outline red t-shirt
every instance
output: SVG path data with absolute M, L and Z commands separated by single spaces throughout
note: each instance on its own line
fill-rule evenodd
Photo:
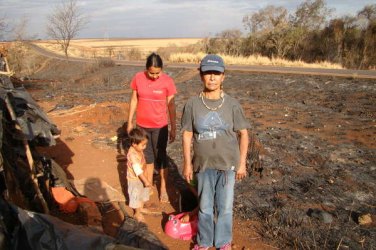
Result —
M 177 91 L 173 79 L 166 74 L 162 72 L 158 79 L 152 80 L 147 77 L 146 72 L 138 72 L 134 77 L 131 82 L 131 88 L 137 92 L 138 98 L 138 103 L 136 111 L 136 121 L 137 125 L 147 128 L 160 128 L 165 126 L 168 124 L 167 107 L 167 97 L 174 95 Z

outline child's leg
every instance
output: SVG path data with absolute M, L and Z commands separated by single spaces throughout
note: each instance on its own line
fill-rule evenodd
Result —
M 134 211 L 134 217 L 137 221 L 144 222 L 144 218 L 142 214 L 142 209 L 144 205 L 145 197 L 149 198 L 148 197 L 148 192 L 145 192 L 145 189 L 142 182 L 138 180 L 136 181 L 129 181 L 128 183 L 129 201 L 129 205 Z
M 169 202 L 169 198 L 167 192 L 166 186 L 168 175 L 168 169 L 166 168 L 162 168 L 164 169 L 160 169 L 160 202 L 168 203 Z
M 139 208 L 135 208 L 134 211 L 134 217 L 137 221 L 141 222 L 145 222 L 145 219 L 142 213 L 142 209 L 144 208 L 141 207 Z

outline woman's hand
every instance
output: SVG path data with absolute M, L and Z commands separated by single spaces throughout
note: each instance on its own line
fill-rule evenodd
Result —
M 169 134 L 169 143 L 171 143 L 175 141 L 176 135 L 176 130 L 175 129 L 171 129 L 170 133 Z
M 243 167 L 242 165 L 236 173 L 236 180 L 241 180 L 245 178 L 247 173 L 246 170 L 245 164 Z
M 188 183 L 190 183 L 193 179 L 193 173 L 192 166 L 191 164 L 187 164 L 189 165 L 188 167 L 185 163 L 183 169 L 183 176 Z
M 133 124 L 128 122 L 126 131 L 127 133 L 128 135 L 129 133 L 133 128 Z

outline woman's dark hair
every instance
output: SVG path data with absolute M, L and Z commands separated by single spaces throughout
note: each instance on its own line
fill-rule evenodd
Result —
M 157 54 L 153 52 L 154 53 L 152 53 L 147 57 L 146 64 L 146 69 L 151 68 L 149 67 L 163 68 L 163 62 L 160 56 Z
M 139 128 L 136 127 L 131 130 L 128 135 L 131 144 L 138 144 L 143 141 L 143 140 L 148 138 L 147 135 L 143 129 Z

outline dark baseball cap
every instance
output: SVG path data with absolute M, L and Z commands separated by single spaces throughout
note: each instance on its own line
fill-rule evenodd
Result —
M 223 59 L 220 56 L 212 54 L 207 54 L 201 61 L 200 66 L 200 70 L 201 72 L 212 71 L 224 72 L 225 71 L 225 67 Z

